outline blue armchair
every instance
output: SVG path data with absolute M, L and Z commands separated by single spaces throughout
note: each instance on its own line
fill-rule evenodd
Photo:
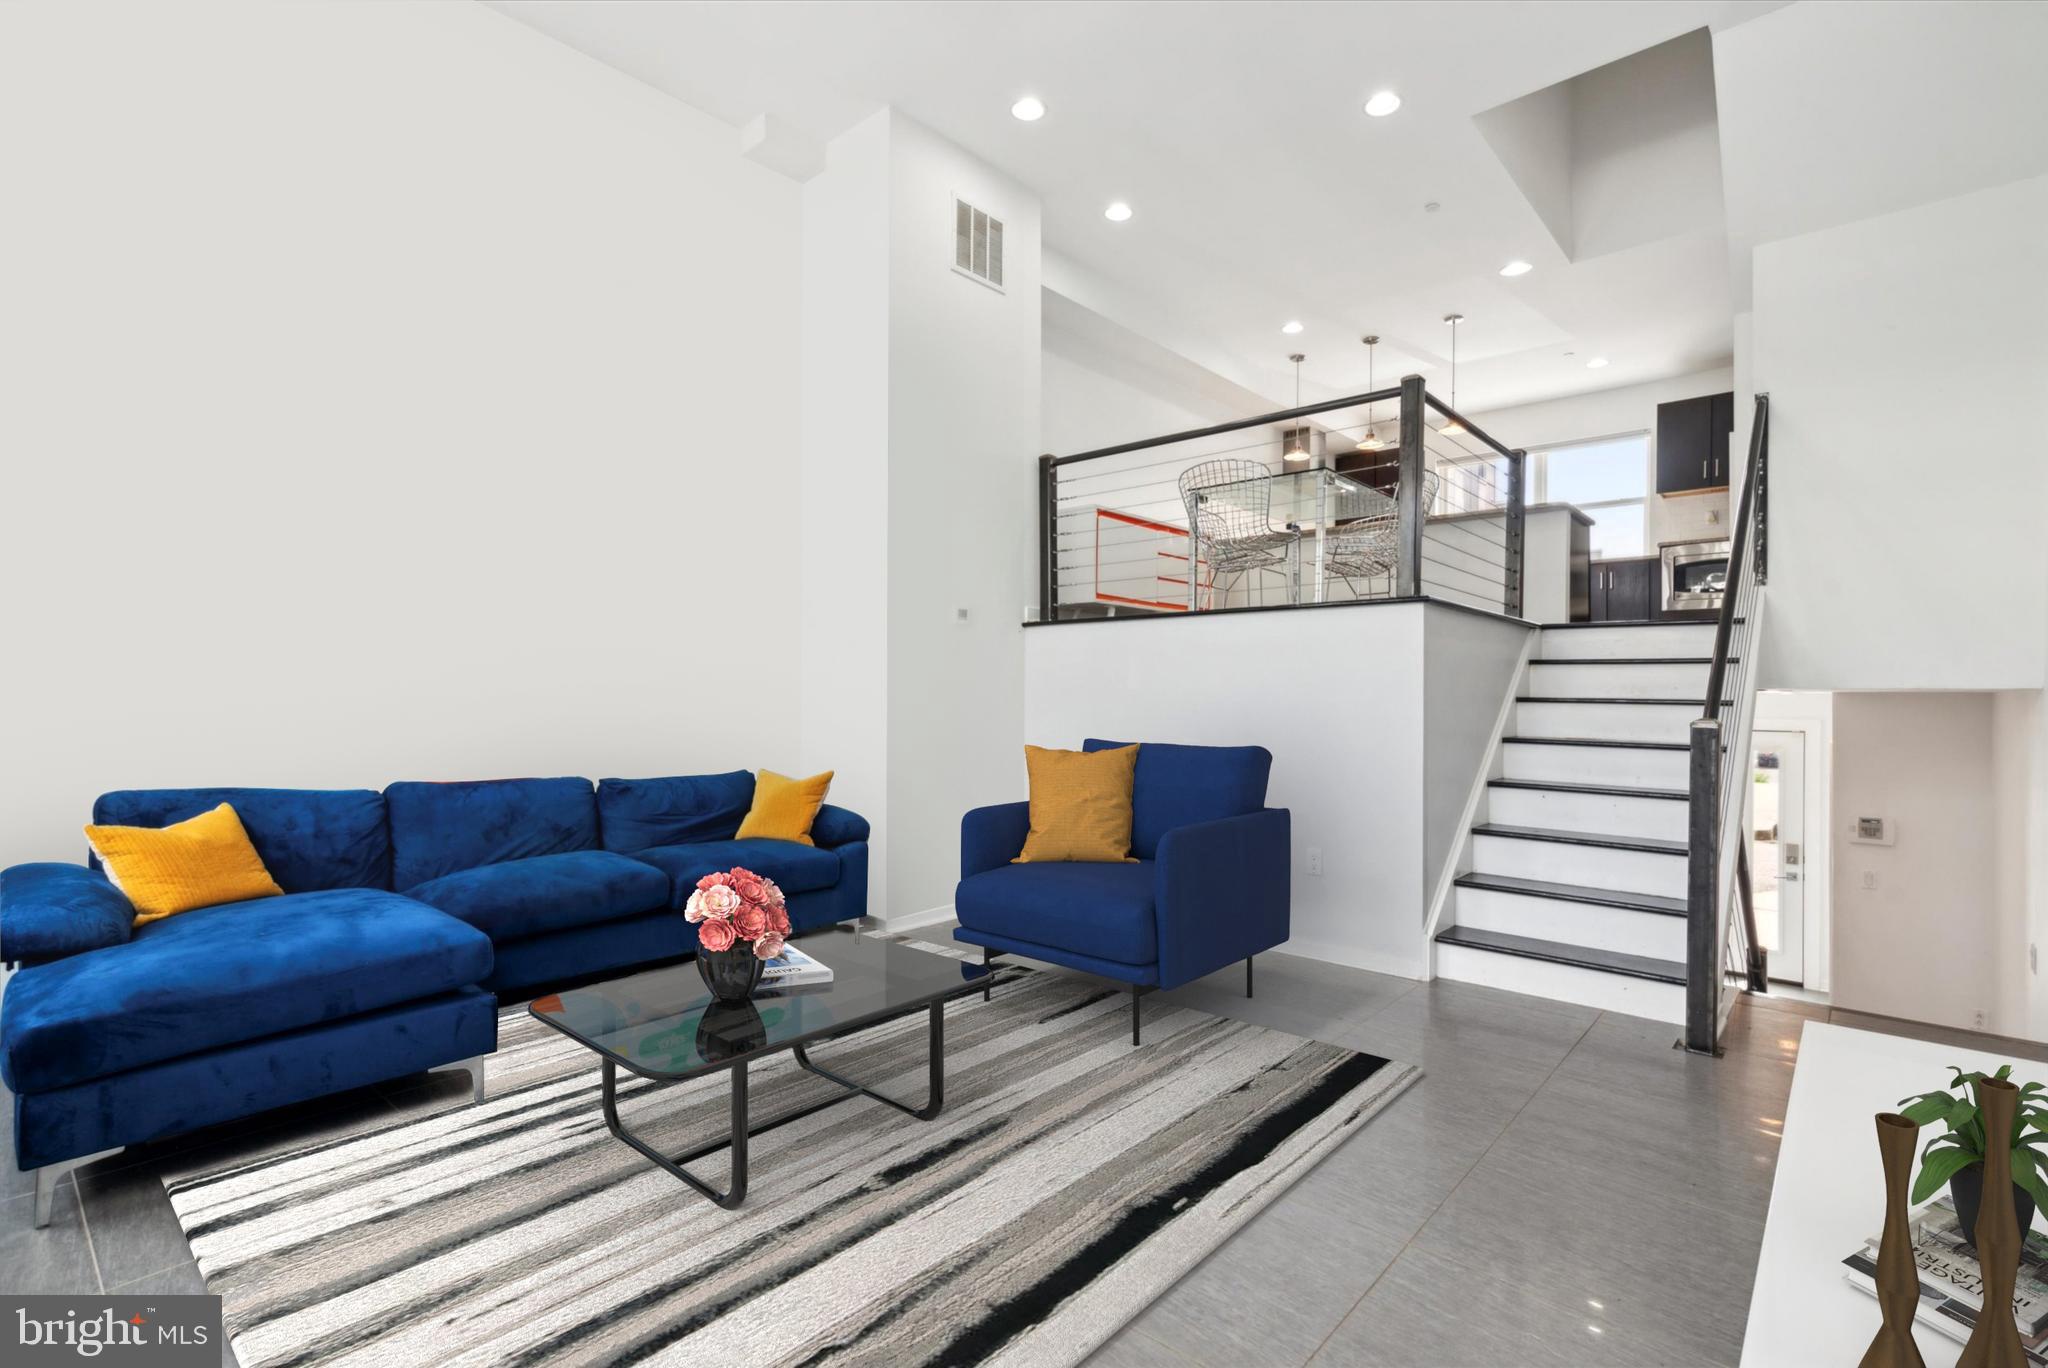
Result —
M 1147 991 L 1181 985 L 1244 959 L 1247 996 L 1252 992 L 1252 957 L 1289 939 L 1290 814 L 1263 806 L 1272 756 L 1264 748 L 1144 744 L 1140 746 L 1134 781 L 1132 863 L 1010 863 L 1021 851 L 1030 826 L 1027 801 L 974 809 L 962 822 L 962 877 L 956 891 L 957 940 L 982 947 L 984 964 L 1007 952 L 1075 969 L 1127 984 L 1131 992 L 1133 1045 L 1140 1041 L 1139 1000 Z M 1090 738 L 1083 748 L 1092 751 L 1128 744 Z

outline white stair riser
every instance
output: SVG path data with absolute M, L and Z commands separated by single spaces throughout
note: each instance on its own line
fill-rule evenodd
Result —
M 1686 956 L 1686 918 L 1485 889 L 1461 887 L 1456 889 L 1455 919 L 1456 925 L 1681 962 Z
M 1583 783 L 1685 789 L 1688 784 L 1688 753 L 1611 747 L 1510 744 L 1502 746 L 1503 777 L 1542 782 Z
M 1579 628 L 1542 632 L 1539 651 L 1543 658 L 1616 657 L 1702 657 L 1712 655 L 1715 626 L 1709 623 L 1623 627 Z
M 1622 703 L 1563 703 L 1525 700 L 1516 704 L 1515 735 L 1526 737 L 1551 737 L 1664 742 L 1683 742 L 1689 739 L 1691 723 L 1700 717 L 1701 704 L 1667 705 Z
M 1569 698 L 1607 698 L 1616 697 L 1703 700 L 1710 666 L 1704 664 L 1608 665 L 1570 664 L 1532 666 L 1528 673 L 1527 695 L 1542 697 Z
M 1684 1022 L 1686 989 L 1677 985 L 1447 944 L 1437 945 L 1437 974 L 1441 977 L 1676 1024 Z
M 1680 856 L 1561 842 L 1521 839 L 1474 833 L 1473 840 L 1474 871 L 1617 891 L 1683 897 L 1687 894 L 1687 860 Z
M 1687 804 L 1679 801 L 1526 789 L 1492 788 L 1488 790 L 1488 820 L 1493 823 L 1604 835 L 1637 836 L 1671 840 L 1687 839 Z

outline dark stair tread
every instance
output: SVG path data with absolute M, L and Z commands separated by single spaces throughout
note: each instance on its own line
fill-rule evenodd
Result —
M 1713 620 L 1616 620 L 1552 623 L 1538 624 L 1542 631 L 1584 629 L 1664 627 L 1702 627 L 1713 628 L 1717 623 Z M 1746 617 L 1736 617 L 1731 620 L 1732 625 L 1746 624 Z
M 1685 965 L 1678 962 L 1468 927 L 1454 926 L 1441 930 L 1435 938 L 1437 942 L 1561 964 L 1681 986 L 1686 983 Z
M 1518 696 L 1515 701 L 1519 703 L 1552 703 L 1582 705 L 1638 705 L 1671 706 L 1697 708 L 1705 706 L 1703 700 L 1683 698 L 1624 697 L 1620 698 L 1570 696 L 1566 697 Z M 1733 707 L 1732 701 L 1723 699 L 1721 707 Z
M 1562 792 L 1604 796 L 1684 801 L 1690 799 L 1686 790 L 1634 786 L 1514 779 L 1489 779 L 1489 787 Z
M 1495 874 L 1469 873 L 1454 880 L 1457 886 L 1557 900 L 1590 904 L 1663 915 L 1686 916 L 1688 912 L 1686 899 L 1647 894 L 1623 892 Z
M 1506 736 L 1501 739 L 1508 744 L 1530 744 L 1622 748 L 1673 751 L 1690 751 L 1689 742 L 1655 742 L 1612 740 L 1599 738 L 1562 738 Z
M 1687 842 L 1642 837 L 1594 834 L 1543 828 L 1487 823 L 1473 826 L 1472 834 L 1512 839 L 1519 839 L 1685 857 L 1690 854 Z
M 1564 657 L 1551 659 L 1532 659 L 1529 663 L 1534 666 L 1551 665 L 1710 665 L 1713 657 Z M 1729 663 L 1736 663 L 1740 658 L 1730 656 Z

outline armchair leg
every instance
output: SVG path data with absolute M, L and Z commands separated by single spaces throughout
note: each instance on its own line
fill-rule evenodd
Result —
M 57 1188 L 66 1176 L 76 1169 L 121 1152 L 122 1147 L 117 1147 L 41 1166 L 34 1170 L 33 1224 L 35 1228 L 47 1228 L 52 1222 Z
M 1253 998 L 1253 957 L 1248 956 L 1245 961 L 1246 977 L 1246 995 L 1248 999 Z
M 988 976 L 991 972 L 991 965 L 996 956 L 992 953 L 988 947 L 982 947 L 982 966 L 984 974 L 984 1003 L 991 1001 L 992 995 L 992 981 Z
M 1133 985 L 1130 991 L 1131 995 L 1132 1027 L 1132 1044 L 1134 1048 L 1140 1045 L 1140 1027 L 1141 1023 L 1140 1010 L 1140 1003 L 1142 994 L 1138 985 Z

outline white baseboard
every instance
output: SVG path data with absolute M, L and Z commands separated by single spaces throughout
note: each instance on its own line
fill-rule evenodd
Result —
M 898 933 L 952 920 L 956 914 L 953 905 L 947 904 L 937 907 L 915 912 L 903 913 L 887 917 L 873 918 L 887 932 Z

